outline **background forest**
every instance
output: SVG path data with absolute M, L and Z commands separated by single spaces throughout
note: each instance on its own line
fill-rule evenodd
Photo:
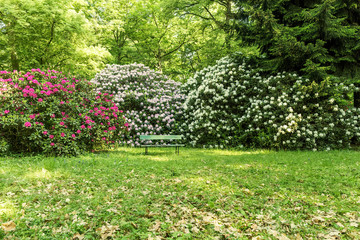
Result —
M 294 71 L 318 81 L 325 79 L 329 75 L 359 81 L 359 62 L 360 43 L 359 39 L 360 7 L 357 0 L 323 0 L 301 1 L 277 0 L 154 0 L 147 1 L 131 0 L 0 0 L 0 70 L 27 70 L 33 68 L 48 68 L 69 71 L 83 77 L 91 78 L 107 64 L 127 64 L 137 62 L 158 70 L 176 80 L 185 81 L 197 71 L 215 63 L 215 61 L 231 53 L 241 51 L 248 55 L 260 56 L 262 67 L 270 72 L 287 71 Z

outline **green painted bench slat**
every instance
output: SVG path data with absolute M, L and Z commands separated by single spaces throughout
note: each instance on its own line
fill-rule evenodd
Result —
M 167 140 L 178 139 L 182 139 L 183 135 L 140 135 L 140 140 Z
M 182 144 L 172 144 L 168 145 L 141 145 L 141 147 L 183 147 L 186 145 Z
M 183 135 L 140 135 L 140 140 L 179 140 L 183 138 Z M 167 145 L 155 144 L 151 145 L 147 144 L 143 145 L 141 143 L 140 147 L 145 147 L 145 154 L 149 153 L 148 152 L 148 147 L 175 147 L 175 153 L 178 153 L 179 155 L 179 148 L 185 146 L 184 144 L 171 144 Z

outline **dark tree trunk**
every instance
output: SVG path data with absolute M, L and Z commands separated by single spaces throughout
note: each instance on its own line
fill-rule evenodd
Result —
M 17 57 L 16 51 L 12 51 L 11 54 L 11 64 L 12 70 L 19 70 L 19 61 Z
M 360 108 L 360 91 L 356 91 L 355 93 L 354 91 L 354 107 L 359 108 Z M 356 84 L 354 85 L 359 88 L 360 87 L 360 83 L 358 83 Z

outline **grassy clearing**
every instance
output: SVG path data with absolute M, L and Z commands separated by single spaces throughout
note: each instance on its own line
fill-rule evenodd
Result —
M 179 157 L 169 149 L 150 149 L 150 155 L 146 156 L 143 149 L 120 148 L 118 151 L 94 154 L 72 159 L 35 157 L 15 158 L 0 158 L 0 223 L 2 227 L 0 238 L 13 239 L 197 239 L 360 239 L 360 152 L 350 151 L 310 152 L 235 151 L 217 150 L 181 149 Z

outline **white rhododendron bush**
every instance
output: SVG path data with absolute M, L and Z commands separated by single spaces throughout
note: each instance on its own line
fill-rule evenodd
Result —
M 282 73 L 272 76 L 263 77 L 260 70 L 252 67 L 251 61 L 238 54 L 236 56 L 226 57 L 218 61 L 216 65 L 200 71 L 183 86 L 183 93 L 187 95 L 184 108 L 182 131 L 186 132 L 186 136 L 191 145 L 196 146 L 213 148 L 236 147 L 264 147 L 269 148 L 325 150 L 348 147 L 352 141 L 358 141 L 360 135 L 359 118 L 359 109 L 353 108 L 350 103 L 345 101 L 346 96 L 357 90 L 353 85 L 333 84 L 330 80 L 317 84 L 294 74 Z
M 176 82 L 157 72 L 141 64 L 132 64 L 130 65 L 109 65 L 95 77 L 92 81 L 97 85 L 97 89 L 115 95 L 114 102 L 123 109 L 129 125 L 129 135 L 126 143 L 132 146 L 137 146 L 140 144 L 139 135 L 147 135 L 152 134 L 157 135 L 178 133 L 178 127 L 176 123 L 176 116 L 182 114 L 182 105 L 186 96 L 180 93 L 180 83 Z

